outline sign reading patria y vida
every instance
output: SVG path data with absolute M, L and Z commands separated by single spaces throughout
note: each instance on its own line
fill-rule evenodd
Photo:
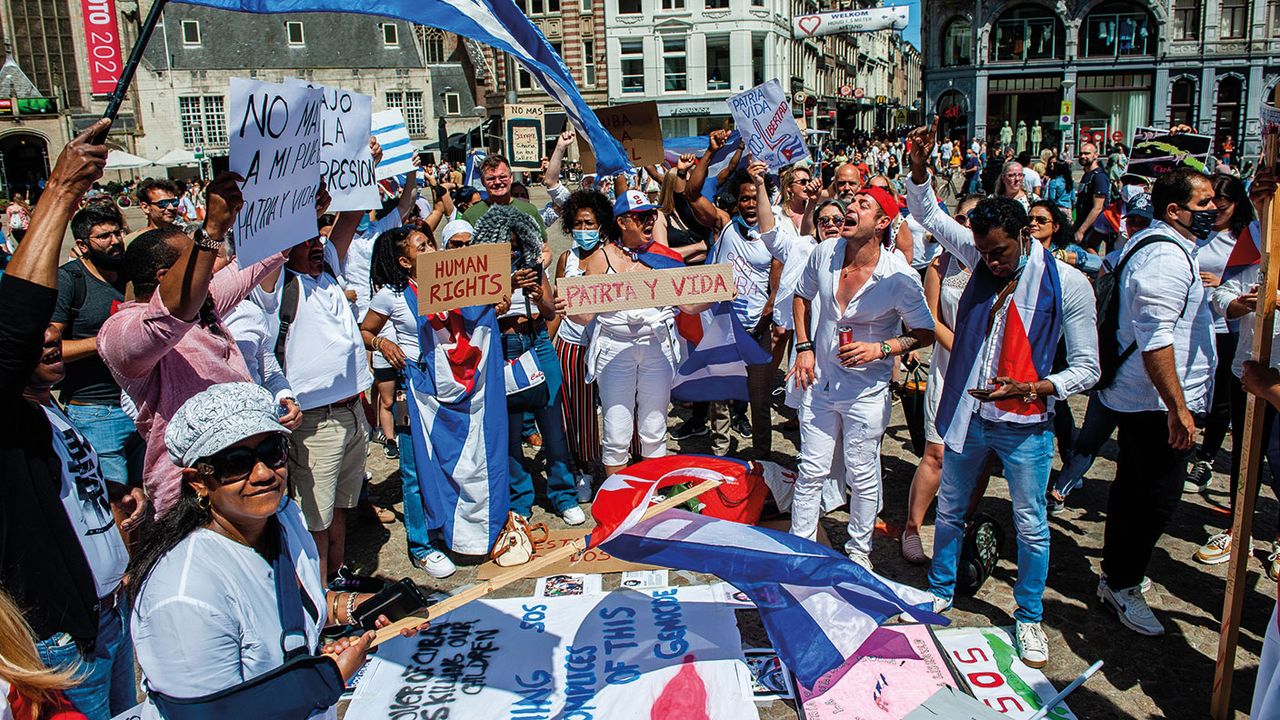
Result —
M 510 296 L 511 252 L 509 243 L 479 245 L 419 255 L 417 261 L 419 314 L 425 315 L 459 308 L 496 303 Z
M 616 274 L 559 278 L 557 282 L 558 293 L 566 300 L 566 312 L 571 315 L 633 309 L 699 304 L 732 299 L 734 295 L 731 265 L 717 264 L 672 269 L 631 272 Z

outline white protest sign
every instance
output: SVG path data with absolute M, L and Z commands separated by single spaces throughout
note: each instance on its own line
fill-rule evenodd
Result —
M 524 598 L 474 601 L 440 618 L 415 638 L 396 638 L 381 645 L 345 714 L 346 720 L 365 720 L 418 717 L 607 720 L 645 720 L 680 717 L 690 697 L 706 697 L 698 706 L 708 720 L 738 720 L 757 717 L 733 608 L 714 601 L 711 585 L 547 598 Z
M 287 79 L 285 84 L 311 87 L 322 91 L 321 136 L 321 177 L 332 199 L 329 210 L 333 212 L 376 209 L 381 205 L 369 143 L 371 125 L 372 97 L 342 89 L 312 84 L 298 79 Z
M 728 103 L 737 128 L 745 138 L 747 151 L 753 159 L 765 163 L 771 171 L 809 158 L 809 154 L 798 126 L 792 113 L 790 100 L 783 91 L 778 81 L 775 79 L 728 98 Z
M 244 205 L 237 216 L 234 231 L 237 258 L 242 266 L 261 260 L 316 235 L 315 198 L 320 178 L 322 92 L 311 88 L 232 78 L 230 84 L 230 148 L 229 169 L 244 178 L 242 189 Z
M 976 698 L 1012 720 L 1028 720 L 1058 692 L 1041 671 L 1025 665 L 1020 659 L 1008 632 L 1004 628 L 990 627 L 983 628 L 968 627 L 939 629 L 934 635 L 947 653 L 954 668 Z M 1054 720 L 1077 720 L 1064 703 L 1054 707 L 1049 716 Z
M 840 33 L 849 33 L 872 32 L 885 29 L 902 30 L 909 25 L 909 7 L 905 6 L 873 8 L 794 16 L 793 22 L 793 37 L 797 39 L 811 38 Z
M 377 165 L 375 174 L 377 181 L 414 171 L 415 167 L 412 163 L 412 158 L 415 152 L 409 137 L 405 121 L 400 109 L 391 109 L 372 114 L 371 133 L 380 145 L 383 153 L 382 161 Z

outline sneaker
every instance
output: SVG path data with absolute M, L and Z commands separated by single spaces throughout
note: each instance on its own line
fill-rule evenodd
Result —
M 567 524 L 571 526 L 576 526 L 585 523 L 586 518 L 582 509 L 578 505 L 573 505 L 560 512 L 561 519 Z
M 1058 500 L 1050 494 L 1046 500 L 1046 507 L 1048 515 L 1053 516 L 1061 516 L 1065 511 L 1065 500 Z
M 411 564 L 416 568 L 425 572 L 430 576 L 438 579 L 447 578 L 456 572 L 457 567 L 447 555 L 439 550 L 433 550 L 423 557 L 411 559 Z
M 1097 591 L 1098 596 L 1104 605 L 1115 611 L 1121 623 L 1135 632 L 1149 636 L 1158 636 L 1164 634 L 1165 630 L 1148 606 L 1139 586 L 1116 590 L 1111 589 L 1104 579 L 1100 579 Z
M 943 598 L 931 592 L 932 600 L 932 611 L 936 614 L 940 615 L 949 612 L 952 608 L 953 604 L 953 600 L 949 598 Z
M 1038 669 L 1043 667 L 1047 664 L 1049 651 L 1048 642 L 1040 623 L 1032 623 L 1017 621 L 1015 628 L 1015 642 L 1022 662 L 1029 667 Z
M 918 565 L 928 562 L 928 559 L 923 550 L 922 543 L 920 536 L 917 532 L 910 532 L 904 531 L 901 537 L 900 545 L 901 556 L 910 563 Z
M 1140 591 L 1144 594 L 1149 593 L 1152 587 L 1152 582 L 1150 578 L 1144 575 L 1139 585 Z M 1104 583 L 1106 580 L 1105 573 L 1100 573 L 1100 578 Z
M 1273 549 L 1266 559 L 1267 567 L 1267 573 L 1272 581 L 1276 581 L 1280 580 L 1280 549 Z
M 384 445 L 384 456 L 388 459 L 397 460 L 400 455 L 397 442 L 395 440 L 387 439 Z
M 592 502 L 594 497 L 593 484 L 594 478 L 592 474 L 588 473 L 575 474 L 575 488 L 577 495 L 578 503 L 587 503 Z
M 752 439 L 752 429 L 750 421 L 745 417 L 740 417 L 733 420 L 731 424 L 732 430 L 744 439 Z
M 855 552 L 849 552 L 848 556 L 851 561 L 859 565 L 869 571 L 873 570 L 869 555 L 865 553 Z
M 380 429 L 379 429 L 371 435 L 369 441 L 374 444 L 384 444 L 387 440 L 385 433 Z
M 1183 493 L 1190 493 L 1205 492 L 1210 486 L 1212 479 L 1212 462 L 1201 460 L 1194 463 L 1188 474 L 1184 484 Z
M 1224 563 L 1230 560 L 1232 541 L 1232 535 L 1228 532 L 1222 532 L 1213 536 L 1195 552 L 1194 559 L 1202 564 L 1213 565 Z M 1251 540 L 1249 550 L 1251 555 L 1254 548 Z
M 684 422 L 671 433 L 671 439 L 679 441 L 686 440 L 692 438 L 705 436 L 710 433 L 705 423 L 697 423 L 690 420 Z

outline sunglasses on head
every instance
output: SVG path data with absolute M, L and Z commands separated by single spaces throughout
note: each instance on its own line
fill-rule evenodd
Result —
M 155 201 L 149 204 L 154 205 L 162 209 L 168 209 L 177 207 L 181 201 L 176 198 L 169 198 Z
M 285 466 L 288 460 L 289 446 L 288 437 L 280 433 L 273 433 L 254 448 L 239 446 L 225 449 L 196 462 L 195 468 L 203 474 L 219 479 L 224 485 L 245 480 L 252 472 L 259 461 L 274 470 Z

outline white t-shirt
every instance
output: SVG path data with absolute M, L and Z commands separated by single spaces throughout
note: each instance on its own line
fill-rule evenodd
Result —
M 93 573 L 98 597 L 105 597 L 118 588 L 128 563 L 128 554 L 115 523 L 96 451 L 59 408 L 52 406 L 43 406 L 52 428 L 53 447 L 60 460 L 63 469 L 60 496 Z
M 319 407 L 348 398 L 370 387 L 373 382 L 362 338 L 341 284 L 325 271 L 317 278 L 295 273 L 299 287 L 298 307 L 286 341 L 285 372 L 302 411 Z M 331 243 L 324 244 L 324 260 L 333 268 L 339 267 L 337 252 Z
M 772 257 L 764 242 L 760 241 L 758 230 L 748 230 L 750 240 L 743 237 L 736 222 L 726 225 L 714 247 L 708 264 L 728 263 L 732 266 L 735 288 L 737 295 L 733 301 L 734 312 L 746 331 L 751 332 L 759 322 L 769 294 L 769 279 Z
M 393 289 L 389 287 L 383 287 L 374 294 L 369 305 L 369 311 L 375 312 L 388 318 L 387 325 L 394 329 L 391 339 L 400 347 L 408 361 L 415 362 L 419 359 L 420 351 L 419 345 L 417 315 L 409 306 L 403 291 Z
M 356 234 L 349 248 L 342 266 L 333 265 L 335 271 L 341 273 L 348 287 L 354 290 L 357 296 L 355 315 L 358 319 L 363 317 L 367 309 L 372 293 L 370 283 L 370 270 L 373 247 L 377 237 L 384 232 L 401 226 L 399 211 L 395 210 L 382 219 L 374 222 L 365 232 Z

